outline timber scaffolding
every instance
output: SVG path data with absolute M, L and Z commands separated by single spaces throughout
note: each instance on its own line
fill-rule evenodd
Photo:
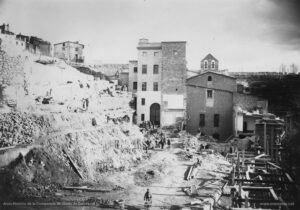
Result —
M 226 159 L 233 164 L 233 169 L 227 187 L 227 196 L 230 196 L 231 202 L 231 210 L 244 209 L 298 209 L 296 204 L 297 202 L 298 188 L 289 174 L 285 169 L 273 162 L 270 156 L 265 154 L 255 155 L 254 153 L 242 151 L 239 151 L 234 153 L 227 153 Z M 226 194 L 223 189 L 223 195 Z

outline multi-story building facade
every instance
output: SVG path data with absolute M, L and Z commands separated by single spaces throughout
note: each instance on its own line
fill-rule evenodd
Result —
M 186 90 L 185 86 L 186 74 L 186 42 L 150 42 L 146 39 L 140 39 L 137 47 L 138 53 L 138 61 L 129 61 L 129 89 L 133 94 L 136 110 L 136 121 L 139 124 L 145 121 L 150 121 L 160 126 L 172 125 L 185 117 L 185 110 Z
M 217 139 L 225 140 L 233 134 L 233 117 L 234 97 L 237 87 L 235 78 L 225 74 L 218 72 L 218 60 L 209 54 L 201 62 L 201 74 L 189 78 L 187 81 L 187 131 L 192 134 L 195 134 L 200 131 L 201 132 L 212 136 Z
M 54 57 L 56 57 L 64 60 L 68 62 L 82 63 L 84 62 L 84 58 L 83 53 L 84 45 L 79 43 L 77 40 L 77 42 L 65 41 L 67 42 L 58 43 L 54 44 Z

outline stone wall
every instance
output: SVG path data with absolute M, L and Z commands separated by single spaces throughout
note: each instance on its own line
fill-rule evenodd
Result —
M 162 94 L 166 93 L 167 94 L 185 94 L 185 81 L 187 77 L 186 68 L 186 42 L 162 42 L 162 69 L 163 67 L 162 76 Z
M 207 73 L 191 78 L 187 82 L 187 131 L 192 134 L 197 134 L 199 127 L 201 132 L 213 136 L 214 134 L 218 134 L 220 140 L 225 140 L 232 135 L 233 131 L 233 96 L 236 91 L 236 82 L 234 78 L 229 77 L 225 75 L 221 75 L 216 73 Z M 200 114 L 205 114 L 205 125 L 200 127 L 199 125 L 200 121 Z M 214 124 L 214 117 L 215 113 L 219 115 L 219 126 L 215 127 Z M 207 95 L 206 91 L 209 89 L 213 91 L 212 95 L 212 99 L 207 99 Z M 208 76 L 212 76 L 212 81 L 208 81 Z M 213 103 L 206 103 L 210 100 Z

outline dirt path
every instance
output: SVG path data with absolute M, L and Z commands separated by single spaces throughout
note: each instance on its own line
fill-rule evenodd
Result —
M 144 208 L 144 203 L 143 196 L 147 189 L 150 189 L 153 198 L 152 209 L 160 209 L 161 207 L 180 206 L 189 202 L 190 198 L 182 191 L 182 188 L 187 186 L 187 181 L 184 180 L 185 173 L 188 167 L 188 166 L 192 164 L 190 161 L 182 161 L 176 153 L 182 149 L 178 148 L 178 142 L 173 142 L 175 146 L 162 150 L 158 149 L 152 152 L 151 158 L 141 165 L 125 178 L 128 185 L 128 189 L 124 198 L 126 202 L 126 205 L 141 209 Z M 134 178 L 134 174 L 140 169 L 146 169 L 148 168 L 153 169 L 153 165 L 163 166 L 162 173 L 159 179 L 153 183 L 146 186 L 140 186 L 136 185 Z M 109 180 L 114 182 L 118 180 L 113 177 Z

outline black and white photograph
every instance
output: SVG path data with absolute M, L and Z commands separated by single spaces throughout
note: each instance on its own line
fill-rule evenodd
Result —
M 160 210 L 300 210 L 300 0 L 0 0 L 0 210 L 94 210 L 99 209 Z

